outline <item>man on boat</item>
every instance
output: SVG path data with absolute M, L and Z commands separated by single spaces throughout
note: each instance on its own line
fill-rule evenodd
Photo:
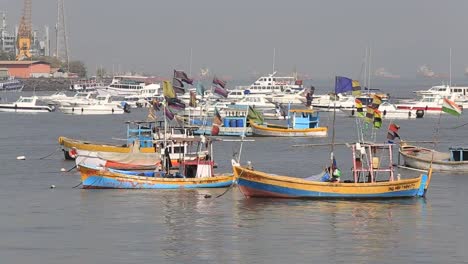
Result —
M 330 176 L 329 181 L 332 182 L 339 182 L 340 180 L 341 174 L 341 170 L 335 167 L 329 167 L 328 166 L 327 171 Z M 332 173 L 329 172 L 331 171 Z

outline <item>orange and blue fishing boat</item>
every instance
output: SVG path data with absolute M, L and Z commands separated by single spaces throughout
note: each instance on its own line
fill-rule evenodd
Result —
M 392 159 L 392 144 L 355 143 L 351 146 L 353 155 L 352 179 L 343 181 L 335 176 L 337 168 L 333 165 L 319 175 L 306 178 L 301 178 L 275 175 L 255 170 L 250 166 L 241 166 L 233 161 L 233 171 L 235 179 L 240 190 L 246 197 L 304 198 L 341 198 L 348 199 L 379 198 L 383 199 L 388 198 L 421 197 L 425 196 L 431 180 L 432 170 L 430 169 L 427 174 L 422 174 L 418 177 L 405 179 L 401 179 L 400 174 L 395 175 Z
M 287 121 L 288 125 L 266 124 L 260 124 L 253 122 L 250 123 L 251 125 L 253 135 L 258 136 L 281 137 L 327 137 L 328 127 L 319 127 L 319 113 L 313 110 L 309 109 L 291 109 L 289 112 L 289 117 Z
M 119 170 L 102 167 L 94 167 L 82 165 L 78 166 L 81 176 L 83 189 L 176 189 L 185 188 L 189 189 L 196 188 L 218 188 L 227 187 L 234 183 L 232 174 L 224 174 L 216 175 L 213 171 L 214 161 L 187 161 L 183 163 L 181 172 L 171 173 L 167 173 L 164 171 L 131 171 Z

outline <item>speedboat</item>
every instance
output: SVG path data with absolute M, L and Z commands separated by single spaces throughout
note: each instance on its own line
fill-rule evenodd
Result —
M 39 105 L 38 102 L 38 96 L 26 97 L 21 96 L 16 102 L 10 103 L 0 104 L 0 111 L 7 112 L 26 112 L 30 113 L 47 112 L 51 112 L 55 110 L 55 106 L 43 105 Z
M 68 114 L 89 115 L 112 114 L 121 114 L 130 112 L 130 106 L 124 102 L 119 102 L 113 101 L 110 95 L 104 96 L 97 96 L 95 101 L 91 102 L 88 104 L 77 105 L 71 106 L 60 106 L 59 108 L 63 113 Z

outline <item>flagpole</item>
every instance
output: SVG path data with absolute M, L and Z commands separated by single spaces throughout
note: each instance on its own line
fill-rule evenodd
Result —
M 190 48 L 190 53 L 189 68 L 189 76 L 192 76 L 191 72 L 192 74 L 192 48 Z

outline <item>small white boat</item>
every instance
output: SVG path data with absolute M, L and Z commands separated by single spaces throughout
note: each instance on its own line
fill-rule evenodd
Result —
M 424 115 L 425 111 L 423 110 L 407 109 L 408 110 L 401 109 L 397 109 L 396 105 L 388 102 L 384 102 L 379 106 L 378 110 L 382 113 L 382 117 L 386 118 L 387 119 L 401 119 L 422 118 Z M 350 108 L 343 109 L 343 108 L 339 110 L 343 112 L 347 115 L 351 117 L 357 116 L 357 111 L 355 108 L 349 109 Z M 363 109 L 365 115 L 366 108 Z
M 59 106 L 59 110 L 66 114 L 85 115 L 90 115 L 113 114 L 121 114 L 130 112 L 130 107 L 124 102 L 118 102 L 112 101 L 111 95 L 101 96 L 96 97 L 96 101 L 86 105 L 66 106 Z
M 47 105 L 39 105 L 38 102 L 38 98 L 37 96 L 27 97 L 23 97 L 21 96 L 17 101 L 12 103 L 0 104 L 0 111 L 7 112 L 25 112 L 30 113 L 47 112 L 51 112 L 55 110 L 55 107 Z

